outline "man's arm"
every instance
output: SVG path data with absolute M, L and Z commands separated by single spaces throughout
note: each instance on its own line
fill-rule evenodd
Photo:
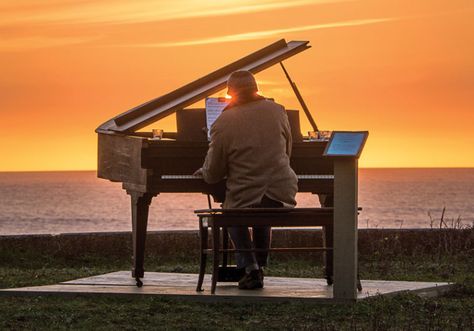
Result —
M 227 171 L 227 156 L 225 152 L 223 137 L 223 131 L 217 120 L 211 128 L 209 148 L 202 168 L 202 174 L 204 181 L 210 184 L 216 183 L 225 178 Z
M 283 116 L 285 137 L 286 139 L 286 154 L 289 156 L 287 157 L 291 157 L 292 147 L 292 135 L 288 117 L 285 109 L 283 107 L 283 112 L 284 112 Z

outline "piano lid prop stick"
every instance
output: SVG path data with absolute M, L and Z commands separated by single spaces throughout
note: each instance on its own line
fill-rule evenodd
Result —
M 296 85 L 292 80 L 283 64 L 283 62 L 280 62 L 280 65 L 285 74 L 286 77 L 290 84 L 292 88 L 308 119 L 314 131 L 319 131 L 317 126 L 305 102 Z

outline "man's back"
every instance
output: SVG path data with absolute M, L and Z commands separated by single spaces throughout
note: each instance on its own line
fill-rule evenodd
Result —
M 294 198 L 297 191 L 297 178 L 289 164 L 289 158 L 291 151 L 291 133 L 286 112 L 282 106 L 271 101 L 263 99 L 236 106 L 225 111 L 217 120 L 211 130 L 211 142 L 210 149 L 203 168 L 204 177 L 207 182 L 214 182 L 220 180 L 223 176 L 227 176 L 227 190 L 224 208 L 248 207 L 259 203 L 264 195 L 271 199 L 280 201 L 289 206 L 293 206 L 297 203 Z

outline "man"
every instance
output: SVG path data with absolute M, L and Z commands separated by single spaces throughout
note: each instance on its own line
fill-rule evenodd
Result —
M 296 205 L 295 196 L 297 192 L 297 178 L 290 166 L 290 157 L 292 142 L 290 127 L 284 107 L 257 94 L 258 88 L 254 77 L 249 71 L 237 71 L 232 73 L 227 82 L 228 94 L 232 97 L 230 103 L 212 126 L 209 149 L 203 166 L 195 174 L 201 174 L 207 183 L 215 183 L 226 178 L 226 197 L 222 208 L 269 207 L 292 207 Z M 268 253 L 258 253 L 241 252 L 236 254 L 237 268 L 245 269 L 244 275 L 239 282 L 239 289 L 263 288 L 263 268 L 267 262 Z M 253 228 L 253 241 L 247 228 L 235 227 L 228 231 L 236 249 L 269 248 L 271 239 L 271 228 Z

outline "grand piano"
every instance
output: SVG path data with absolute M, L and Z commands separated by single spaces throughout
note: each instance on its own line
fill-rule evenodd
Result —
M 218 201 L 225 188 L 225 182 L 208 186 L 201 178 L 192 175 L 203 163 L 208 147 L 207 135 L 203 128 L 205 124 L 205 109 L 186 109 L 191 105 L 225 88 L 227 80 L 231 73 L 237 70 L 248 70 L 255 74 L 274 65 L 280 65 L 313 129 L 317 132 L 317 127 L 300 93 L 285 68 L 282 61 L 310 48 L 308 41 L 286 41 L 282 39 L 169 93 L 147 102 L 117 116 L 100 125 L 96 130 L 98 137 L 98 177 L 115 182 L 121 182 L 123 188 L 131 198 L 131 207 L 133 238 L 133 264 L 132 275 L 136 280 L 138 286 L 142 285 L 141 279 L 144 275 L 144 256 L 149 206 L 153 198 L 164 192 L 194 192 L 214 195 Z M 298 188 L 300 192 L 309 192 L 319 195 L 323 205 L 330 206 L 332 201 L 334 171 L 332 159 L 322 157 L 327 142 L 306 140 L 300 132 L 298 111 L 288 111 L 293 138 L 293 149 L 291 159 L 291 166 L 298 175 Z M 152 139 L 152 132 L 139 132 L 138 130 L 176 112 L 177 122 L 177 132 L 164 132 L 161 140 Z M 328 241 L 332 241 L 332 234 L 330 230 L 325 236 Z

